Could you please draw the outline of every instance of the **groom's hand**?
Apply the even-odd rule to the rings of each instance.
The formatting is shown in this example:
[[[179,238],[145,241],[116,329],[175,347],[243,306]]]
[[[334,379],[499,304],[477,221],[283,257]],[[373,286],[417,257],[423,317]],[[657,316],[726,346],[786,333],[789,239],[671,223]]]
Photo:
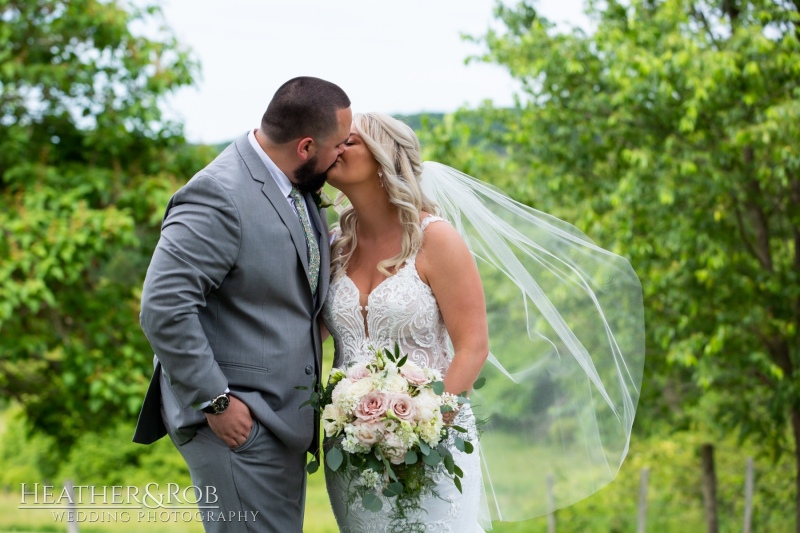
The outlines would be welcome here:
[[[249,436],[253,422],[249,407],[234,396],[230,395],[230,402],[228,407],[222,414],[206,414],[207,421],[213,432],[227,445],[232,448],[240,446],[244,443]]]

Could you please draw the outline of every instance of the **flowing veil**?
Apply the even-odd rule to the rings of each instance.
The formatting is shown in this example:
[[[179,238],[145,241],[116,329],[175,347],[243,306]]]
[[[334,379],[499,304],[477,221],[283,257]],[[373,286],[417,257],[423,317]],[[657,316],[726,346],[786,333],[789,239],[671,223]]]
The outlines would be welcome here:
[[[479,444],[485,493],[483,525],[490,520],[519,521],[546,514],[589,496],[614,479],[627,453],[642,377],[645,351],[642,291],[638,278],[627,260],[595,245],[586,235],[568,223],[512,200],[499,190],[447,166],[426,161],[422,174],[422,189],[465,240],[478,264],[487,303],[490,355],[481,375],[487,378],[485,386],[471,395],[475,417],[486,420]]]

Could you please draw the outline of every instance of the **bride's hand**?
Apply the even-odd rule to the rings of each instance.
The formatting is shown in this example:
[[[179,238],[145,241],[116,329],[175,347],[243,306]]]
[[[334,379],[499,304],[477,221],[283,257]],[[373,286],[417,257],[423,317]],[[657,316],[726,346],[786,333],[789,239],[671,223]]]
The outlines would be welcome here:
[[[444,413],[443,413],[442,417],[445,424],[445,425],[449,427],[453,424],[454,420],[457,415],[459,411],[458,409],[451,411]]]

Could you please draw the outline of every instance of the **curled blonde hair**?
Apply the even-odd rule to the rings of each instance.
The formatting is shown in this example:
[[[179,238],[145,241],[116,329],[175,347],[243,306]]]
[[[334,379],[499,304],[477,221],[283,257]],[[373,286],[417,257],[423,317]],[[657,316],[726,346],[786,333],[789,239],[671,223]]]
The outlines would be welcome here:
[[[397,207],[399,220],[403,228],[402,250],[397,256],[382,261],[376,266],[384,276],[392,276],[401,265],[421,248],[423,236],[419,218],[422,211],[438,214],[438,206],[424,195],[420,186],[422,163],[419,140],[413,130],[403,122],[385,114],[376,113],[354,114],[353,122],[355,129],[379,165],[383,175],[380,179],[392,205]],[[352,205],[347,205],[340,211],[339,228],[331,245],[331,270],[335,279],[343,274],[351,257],[357,246],[356,227],[356,215]],[[339,192],[336,203],[341,206],[345,196]]]

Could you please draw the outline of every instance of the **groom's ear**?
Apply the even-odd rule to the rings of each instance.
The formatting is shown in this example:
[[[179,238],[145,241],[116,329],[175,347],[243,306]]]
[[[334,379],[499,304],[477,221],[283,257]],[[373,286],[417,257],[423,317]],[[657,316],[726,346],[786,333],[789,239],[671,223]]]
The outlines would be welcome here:
[[[300,140],[297,145],[297,154],[301,159],[305,161],[312,157],[316,151],[316,147],[313,138],[309,137],[305,137]]]

